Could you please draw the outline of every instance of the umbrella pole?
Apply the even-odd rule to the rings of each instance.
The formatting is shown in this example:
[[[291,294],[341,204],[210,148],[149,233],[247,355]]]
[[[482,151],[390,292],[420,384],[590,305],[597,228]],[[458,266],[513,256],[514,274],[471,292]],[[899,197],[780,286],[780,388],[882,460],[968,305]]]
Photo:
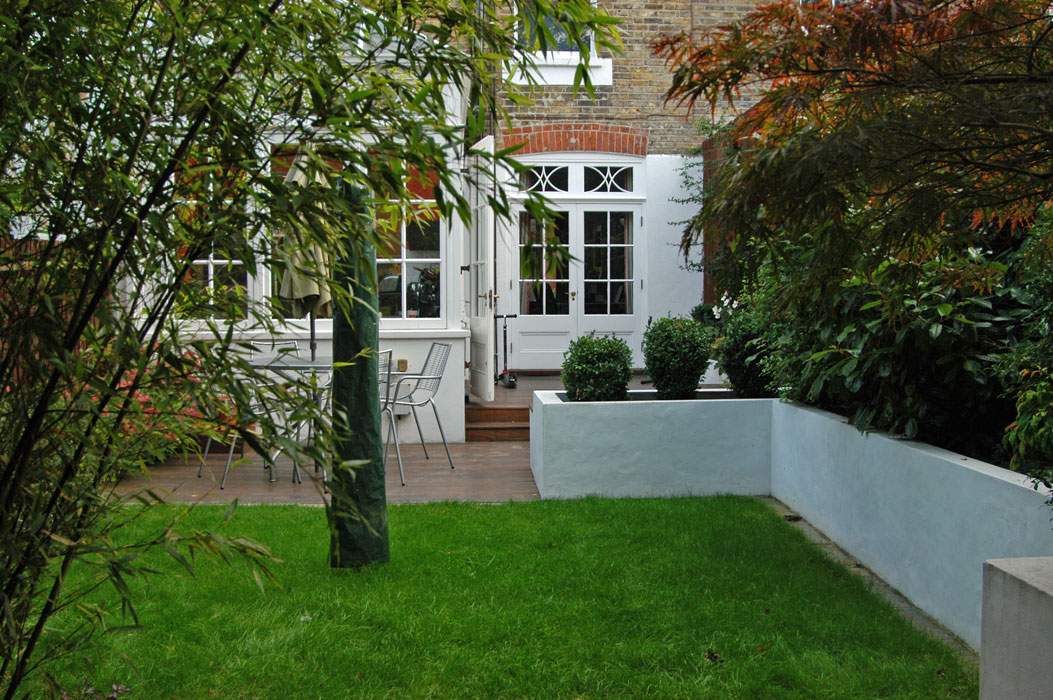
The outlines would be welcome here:
[[[310,343],[311,361],[316,362],[316,351],[317,347],[315,322],[316,318],[314,309],[309,313],[310,335]]]

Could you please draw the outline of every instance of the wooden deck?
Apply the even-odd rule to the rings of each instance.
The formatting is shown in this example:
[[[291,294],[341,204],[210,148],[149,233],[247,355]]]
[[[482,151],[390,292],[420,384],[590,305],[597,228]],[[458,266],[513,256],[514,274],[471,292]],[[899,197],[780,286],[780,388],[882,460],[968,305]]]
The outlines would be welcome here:
[[[416,503],[451,500],[495,503],[540,499],[529,465],[529,442],[486,442],[452,443],[450,447],[456,469],[451,470],[441,443],[429,446],[430,459],[425,459],[419,443],[407,442],[401,445],[407,485],[401,486],[394,454],[389,455],[386,483],[387,500],[391,503]],[[117,492],[128,495],[151,489],[165,500],[173,502],[228,502],[236,498],[242,503],[280,503],[321,505],[325,500],[320,481],[310,466],[303,470],[303,483],[292,483],[292,462],[286,457],[279,457],[274,482],[270,482],[261,460],[254,455],[232,468],[224,490],[218,489],[226,454],[213,453],[209,456],[202,477],[198,478],[199,458],[192,455],[188,460],[178,456],[152,468],[147,476],[125,477],[117,487]],[[562,390],[559,376],[519,375],[517,389],[509,389],[498,385],[493,406],[530,406],[534,390]],[[635,376],[631,386],[638,389],[642,378]]]
[[[431,459],[426,459],[419,444],[403,444],[402,450],[407,486],[401,485],[394,453],[389,456],[386,478],[387,499],[389,503],[416,503],[451,500],[456,501],[499,502],[540,499],[529,466],[529,443],[456,443],[450,445],[455,467],[451,470],[441,443],[427,446]],[[302,470],[303,483],[292,483],[292,462],[286,457],[279,457],[274,482],[270,482],[268,473],[257,456],[252,455],[243,463],[233,467],[223,490],[218,489],[226,456],[215,453],[209,456],[202,478],[196,477],[200,462],[193,454],[188,461],[179,456],[151,469],[148,477],[125,477],[117,487],[119,493],[130,495],[149,488],[169,502],[228,502],[236,498],[242,503],[281,503],[321,505],[324,501],[320,480],[311,466]]]

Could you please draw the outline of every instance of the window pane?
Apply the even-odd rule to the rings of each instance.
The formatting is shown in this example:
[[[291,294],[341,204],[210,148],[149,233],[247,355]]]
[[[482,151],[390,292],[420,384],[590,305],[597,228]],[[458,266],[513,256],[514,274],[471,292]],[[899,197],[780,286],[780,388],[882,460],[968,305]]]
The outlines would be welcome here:
[[[610,285],[611,291],[610,310],[610,314],[633,314],[632,289],[632,282],[615,282]]]
[[[549,247],[548,252],[550,258],[546,264],[545,278],[548,280],[565,280],[569,279],[569,262],[566,258],[552,259],[553,249]]]
[[[567,192],[569,188],[569,168],[565,166],[537,166],[524,171],[520,178],[520,188],[525,191],[550,192]]]
[[[535,246],[528,248],[523,246],[520,250],[520,264],[521,268],[520,275],[522,280],[533,280],[541,278],[544,270],[543,263],[543,255],[544,251],[542,246]]]
[[[525,315],[542,315],[544,312],[542,286],[539,282],[524,281],[520,283],[520,314]]]
[[[380,312],[383,317],[393,317],[398,318],[402,317],[403,304],[402,299],[402,287],[401,264],[386,263],[377,265],[378,285],[378,304]]]
[[[552,230],[549,233],[551,239],[563,246],[569,245],[569,216],[567,212],[557,212],[553,214]]]
[[[441,289],[439,267],[438,263],[408,264],[409,276],[409,281],[407,285],[406,296],[407,317],[438,318],[440,309],[440,293]]]
[[[556,282],[554,283],[548,283],[544,286],[550,293],[546,295],[545,305],[546,307],[546,315],[565,315],[569,314],[569,282]]]
[[[633,244],[632,223],[632,212],[612,212],[610,215],[610,240],[611,244]]]
[[[528,13],[524,13],[520,25],[521,36],[525,43],[534,51],[539,51],[543,48],[548,51],[574,51],[578,50],[572,43],[565,28],[557,25],[556,18],[547,15],[544,19],[544,25],[548,30],[544,48],[541,43],[541,34],[536,17]],[[585,37],[591,46],[591,35]]]
[[[595,247],[589,246],[584,249],[585,278],[599,280],[608,279],[607,256],[607,247]]]
[[[611,279],[633,279],[632,266],[632,247],[611,246],[610,251],[610,259],[611,263],[610,276]]]
[[[402,230],[398,210],[394,207],[383,206],[377,211],[376,218],[377,231],[382,239],[382,243],[377,252],[378,259],[390,259],[397,260],[402,257]]]
[[[248,274],[244,267],[238,265],[220,264],[214,266],[213,299],[217,307],[216,311],[220,317],[242,319],[247,316],[248,304]]]
[[[527,213],[524,212],[520,214],[520,237],[519,241],[520,245],[533,244],[538,244],[543,241],[543,237],[541,233],[541,226],[539,222]]]
[[[620,167],[602,166],[604,167],[585,166],[583,174],[584,180],[583,184],[585,192],[602,192],[606,193],[619,192],[631,193],[633,189],[632,173],[634,169],[630,166]]]
[[[608,285],[604,282],[586,282],[584,292],[584,313],[588,315],[603,315],[607,314],[607,297]]]
[[[209,265],[205,264],[193,264],[188,269],[176,305],[176,314],[183,318],[193,318],[200,319],[210,317],[209,282]]]
[[[587,245],[602,245],[607,243],[607,237],[608,215],[606,212],[594,212],[586,211],[584,214],[584,243]]]
[[[440,253],[440,226],[438,220],[430,221],[410,221],[406,227],[407,258],[438,258]]]
[[[548,282],[540,283],[523,281],[520,285],[520,313],[524,315],[567,315],[569,311],[569,282]]]

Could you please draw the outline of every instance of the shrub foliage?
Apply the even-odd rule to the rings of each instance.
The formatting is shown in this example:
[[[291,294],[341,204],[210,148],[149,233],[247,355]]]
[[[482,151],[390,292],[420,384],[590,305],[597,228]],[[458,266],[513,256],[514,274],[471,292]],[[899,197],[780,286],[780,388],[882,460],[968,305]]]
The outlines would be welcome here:
[[[573,401],[618,401],[626,398],[632,374],[632,353],[625,341],[614,336],[597,337],[594,332],[573,340],[564,356],[561,378],[569,399]]]
[[[644,356],[646,369],[660,399],[684,399],[693,398],[701,377],[708,367],[712,337],[705,325],[693,319],[668,317],[649,322],[644,334]]]

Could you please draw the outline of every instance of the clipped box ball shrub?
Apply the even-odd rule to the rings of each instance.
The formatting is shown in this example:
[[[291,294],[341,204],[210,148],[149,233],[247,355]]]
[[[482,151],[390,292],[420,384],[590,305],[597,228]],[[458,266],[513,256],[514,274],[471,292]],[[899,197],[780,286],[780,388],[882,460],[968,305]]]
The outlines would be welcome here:
[[[632,353],[625,341],[614,336],[596,337],[593,332],[573,341],[564,355],[561,378],[568,397],[572,401],[608,401],[623,400],[627,397],[632,371]]]
[[[668,317],[649,322],[644,334],[644,352],[645,366],[660,399],[686,399],[693,398],[700,379],[708,367],[712,337],[705,325],[692,319]]]

